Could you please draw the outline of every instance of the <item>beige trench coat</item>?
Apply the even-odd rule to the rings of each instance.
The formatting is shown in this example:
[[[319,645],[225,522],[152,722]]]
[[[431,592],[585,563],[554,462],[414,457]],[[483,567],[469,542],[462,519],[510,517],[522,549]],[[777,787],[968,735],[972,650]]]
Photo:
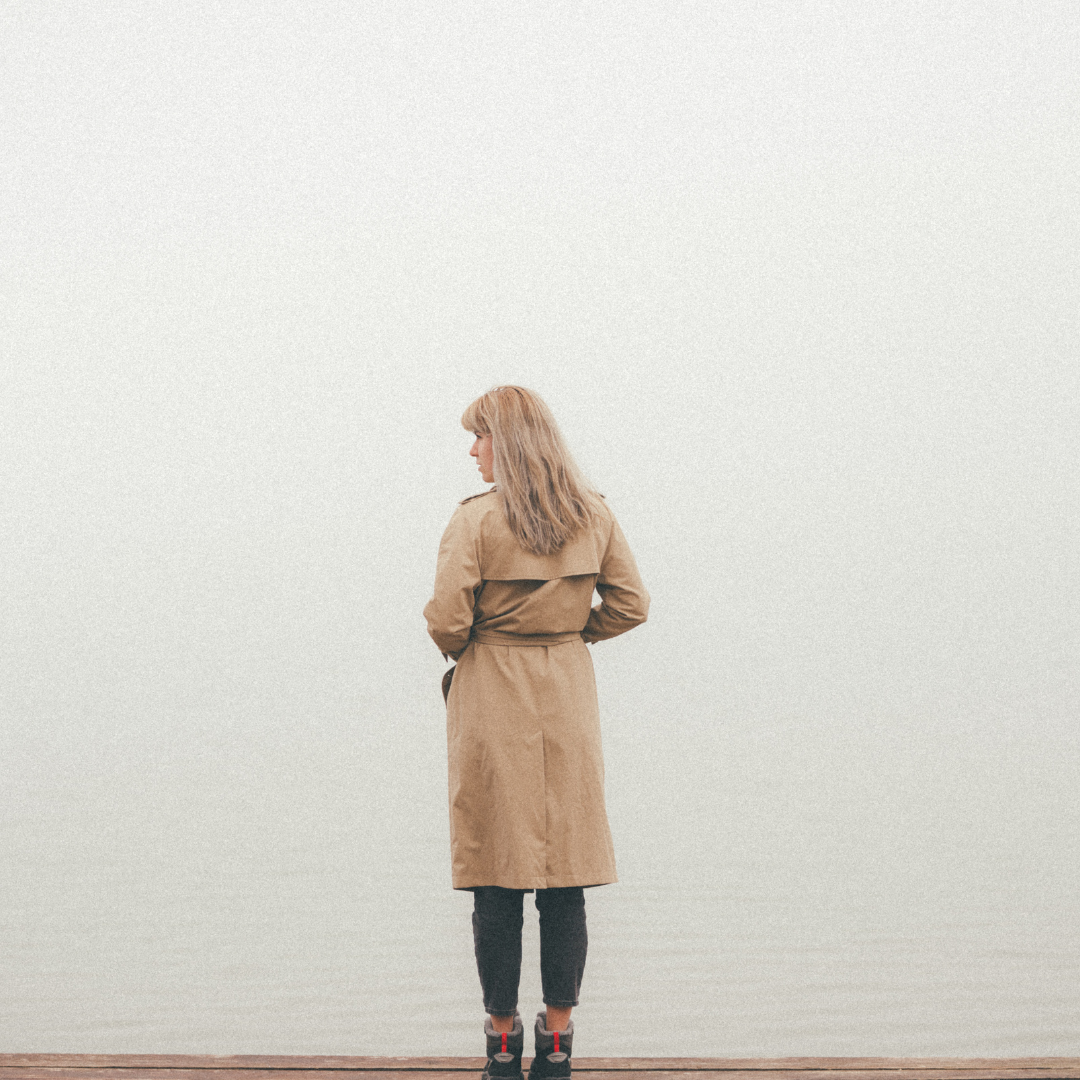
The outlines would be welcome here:
[[[649,600],[623,534],[607,507],[593,526],[579,531],[553,556],[537,556],[523,549],[510,531],[501,498],[493,491],[463,501],[452,517],[440,544],[434,594],[424,611],[430,634],[442,652],[458,660],[447,703],[450,813],[453,887],[463,889],[486,885],[523,889],[598,885],[618,880],[604,801],[604,772],[594,672],[586,644],[619,635],[646,620]],[[602,602],[590,610],[594,587]]]

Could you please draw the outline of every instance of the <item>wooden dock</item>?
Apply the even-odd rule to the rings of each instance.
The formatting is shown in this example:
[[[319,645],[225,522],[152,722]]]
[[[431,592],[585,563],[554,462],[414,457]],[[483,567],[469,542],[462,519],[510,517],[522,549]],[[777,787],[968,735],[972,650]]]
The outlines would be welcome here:
[[[130,1055],[0,1054],[0,1080],[462,1080],[479,1075],[485,1061],[481,1058],[341,1057]],[[574,1080],[1080,1080],[1080,1058],[1051,1057],[996,1059],[918,1058],[791,1058],[769,1059],[659,1058],[575,1058]]]

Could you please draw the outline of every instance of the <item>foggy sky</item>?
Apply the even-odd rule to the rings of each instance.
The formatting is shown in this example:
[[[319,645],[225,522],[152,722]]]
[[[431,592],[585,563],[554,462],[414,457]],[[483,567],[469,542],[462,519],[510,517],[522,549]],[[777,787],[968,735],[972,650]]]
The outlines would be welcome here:
[[[375,789],[409,760],[436,781],[443,766],[439,659],[419,616],[432,586],[437,541],[456,501],[481,489],[457,418],[469,400],[499,381],[529,385],[547,398],[579,460],[619,516],[654,600],[648,625],[596,650],[616,841],[650,821],[687,871],[705,849],[761,857],[917,861],[927,852],[1027,874],[1072,875],[1078,850],[1077,298],[1080,10],[1075,3],[427,3],[6,5],[1,16],[3,391],[0,395],[3,784],[12,803],[133,768],[195,775],[287,746],[302,780],[347,768]],[[444,820],[437,789],[409,821]]]

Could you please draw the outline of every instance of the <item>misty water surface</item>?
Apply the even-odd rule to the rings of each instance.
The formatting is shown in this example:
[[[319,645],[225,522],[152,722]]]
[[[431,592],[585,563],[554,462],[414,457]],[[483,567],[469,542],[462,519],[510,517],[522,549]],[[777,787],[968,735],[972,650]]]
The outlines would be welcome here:
[[[624,527],[654,601],[646,626],[597,648],[611,818],[622,883],[589,894],[591,945],[576,1047],[580,1055],[1080,1054],[1078,611],[1077,97],[1080,9],[1074,3],[820,4],[377,2],[8,8],[2,18],[0,517],[0,1051],[476,1054],[481,1020],[466,897],[449,890],[441,659],[422,626],[440,533],[458,500],[478,490],[459,412],[495,382],[539,390]],[[521,1008],[539,1007],[533,926]]]

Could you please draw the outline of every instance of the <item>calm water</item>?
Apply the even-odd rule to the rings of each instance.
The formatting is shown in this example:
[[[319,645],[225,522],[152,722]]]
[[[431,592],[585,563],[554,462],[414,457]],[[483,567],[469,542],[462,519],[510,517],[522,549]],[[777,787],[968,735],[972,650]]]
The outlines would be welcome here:
[[[458,417],[469,401],[496,383],[519,382],[544,394],[584,469],[617,512],[653,598],[648,624],[596,649],[610,812],[621,883],[589,894],[591,945],[575,1049],[582,1055],[1080,1054],[1080,508],[1076,276],[1080,3],[619,4],[355,3],[173,5],[117,2],[7,4],[3,10],[2,334],[0,582],[0,1051],[474,1054],[482,1045],[467,896],[449,889],[442,664],[422,625],[440,535],[458,500],[481,488]],[[521,1010],[539,1006],[534,921]]]
[[[442,742],[436,705],[419,694],[362,729],[332,704],[304,717],[187,712],[143,727],[68,719],[51,734],[17,726],[5,775],[2,890],[5,974],[0,986],[3,1051],[406,1054],[475,1054],[481,1013],[469,927],[470,896],[449,889]],[[653,764],[662,780],[650,790],[635,740],[613,727],[607,734],[609,798],[622,882],[589,893],[590,959],[577,1020],[581,1055],[1019,1055],[1080,1053],[1080,914],[1071,849],[1048,819],[1072,807],[1065,795],[1037,812],[971,818],[971,798],[947,799],[928,820],[911,799],[909,819],[883,818],[868,796],[861,815],[850,785],[833,784],[840,807],[831,819],[813,793],[735,785],[731,799],[702,784],[693,762],[710,754],[659,743]],[[521,1008],[527,1016],[540,1005],[535,912],[529,904]],[[808,851],[800,822],[845,833]],[[1000,822],[1012,820],[1016,834],[1001,841]],[[982,831],[995,834],[996,845],[978,847]]]

